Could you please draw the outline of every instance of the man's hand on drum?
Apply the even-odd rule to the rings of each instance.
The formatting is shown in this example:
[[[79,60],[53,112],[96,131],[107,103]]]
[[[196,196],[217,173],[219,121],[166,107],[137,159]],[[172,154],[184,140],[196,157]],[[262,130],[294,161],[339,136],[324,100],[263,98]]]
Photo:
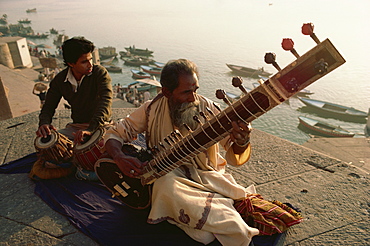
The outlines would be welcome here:
[[[38,137],[42,137],[46,138],[49,135],[51,135],[51,130],[55,130],[56,132],[56,128],[53,125],[49,124],[45,124],[40,126],[39,127],[37,131],[36,130],[36,134]]]
[[[144,172],[142,172],[143,167],[149,162],[142,162],[138,159],[134,157],[129,156],[122,153],[123,154],[116,155],[114,159],[115,162],[121,171],[127,176],[131,177],[135,177],[140,175]]]
[[[85,130],[80,130],[75,133],[73,133],[74,137],[74,143],[77,144],[85,142],[85,138],[88,136],[91,136],[93,133],[91,131]]]

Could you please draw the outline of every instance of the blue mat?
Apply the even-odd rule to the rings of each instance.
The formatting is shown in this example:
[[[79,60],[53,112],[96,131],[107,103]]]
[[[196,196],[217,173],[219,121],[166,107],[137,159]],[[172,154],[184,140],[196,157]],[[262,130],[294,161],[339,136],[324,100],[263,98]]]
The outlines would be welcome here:
[[[150,209],[142,210],[137,210],[129,208],[116,199],[111,198],[111,194],[101,183],[77,180],[73,175],[68,177],[50,180],[43,180],[35,181],[35,193],[54,210],[63,215],[77,228],[85,234],[101,245],[113,246],[118,245],[140,246],[147,245],[164,245],[162,246],[183,245],[203,245],[193,240],[181,230],[175,226],[165,222],[154,225],[145,223]],[[19,173],[28,173],[31,169],[33,164],[37,159],[36,153],[32,153],[24,157],[0,166],[0,173],[6,174]],[[276,234],[272,236],[255,236],[251,245],[258,246],[275,246],[284,234]],[[212,246],[221,245],[217,240],[208,245]]]

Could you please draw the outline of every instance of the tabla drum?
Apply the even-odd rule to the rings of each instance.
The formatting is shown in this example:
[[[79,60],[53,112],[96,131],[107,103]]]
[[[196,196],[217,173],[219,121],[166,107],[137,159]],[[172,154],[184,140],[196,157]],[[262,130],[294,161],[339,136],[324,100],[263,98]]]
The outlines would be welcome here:
[[[99,127],[90,137],[90,138],[81,143],[76,144],[73,149],[73,161],[76,166],[84,169],[94,171],[94,164],[100,157],[103,153],[104,141],[103,137],[104,137],[106,130],[104,127]]]
[[[34,142],[35,148],[39,157],[45,160],[52,161],[59,163],[68,162],[72,158],[73,154],[73,142],[66,137],[62,134],[58,133],[57,131],[51,130],[51,134],[46,137],[47,138],[41,137],[37,137]]]

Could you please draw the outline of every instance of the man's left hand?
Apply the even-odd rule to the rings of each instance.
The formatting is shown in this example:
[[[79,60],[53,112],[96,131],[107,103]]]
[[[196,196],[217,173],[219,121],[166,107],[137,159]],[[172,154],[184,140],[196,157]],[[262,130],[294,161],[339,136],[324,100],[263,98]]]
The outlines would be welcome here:
[[[233,146],[236,146],[238,150],[245,149],[248,145],[250,138],[250,133],[252,129],[251,125],[248,123],[240,122],[242,121],[236,122],[235,121],[231,123],[233,128],[232,131],[230,135],[231,140],[234,142]]]

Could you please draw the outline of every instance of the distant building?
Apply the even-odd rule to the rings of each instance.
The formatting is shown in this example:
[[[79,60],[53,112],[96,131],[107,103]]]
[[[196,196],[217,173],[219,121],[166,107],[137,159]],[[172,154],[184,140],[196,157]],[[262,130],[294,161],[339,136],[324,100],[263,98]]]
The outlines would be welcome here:
[[[33,65],[29,51],[26,38],[22,37],[0,37],[0,63],[10,68],[21,67],[26,67],[31,68]]]
[[[102,64],[100,62],[99,50],[98,48],[94,48],[96,49],[92,52],[93,58],[93,64],[98,65]]]

